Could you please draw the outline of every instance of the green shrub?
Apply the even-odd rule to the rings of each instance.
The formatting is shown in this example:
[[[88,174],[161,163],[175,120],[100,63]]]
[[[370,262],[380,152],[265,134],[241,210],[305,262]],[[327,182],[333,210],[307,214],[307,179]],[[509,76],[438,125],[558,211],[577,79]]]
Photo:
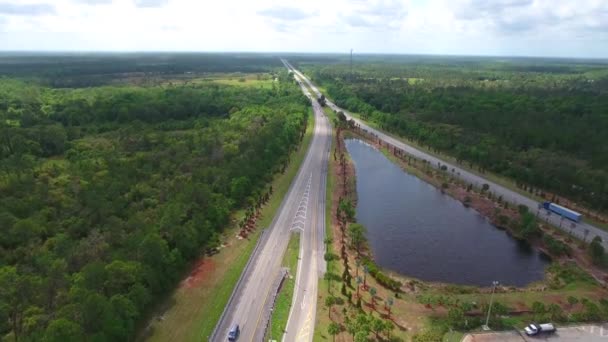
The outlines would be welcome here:
[[[550,254],[557,257],[565,255],[570,255],[571,251],[571,249],[569,246],[562,242],[553,238],[553,237],[549,235],[545,235],[543,238],[543,242],[547,248]]]
[[[393,279],[389,276],[383,273],[378,267],[372,260],[365,258],[362,264],[367,267],[371,276],[381,285],[388,289],[395,291],[400,291],[401,286],[402,286],[401,282],[397,281]]]

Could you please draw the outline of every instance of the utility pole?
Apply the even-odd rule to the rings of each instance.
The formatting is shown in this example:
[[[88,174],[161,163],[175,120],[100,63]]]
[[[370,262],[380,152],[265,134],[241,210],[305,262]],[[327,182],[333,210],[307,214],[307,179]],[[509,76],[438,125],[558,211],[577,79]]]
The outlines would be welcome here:
[[[482,326],[483,330],[491,330],[488,325],[489,321],[492,304],[493,298],[495,291],[495,290],[499,283],[498,281],[493,281],[492,283],[493,287],[490,300],[487,316],[486,320],[485,325]]]

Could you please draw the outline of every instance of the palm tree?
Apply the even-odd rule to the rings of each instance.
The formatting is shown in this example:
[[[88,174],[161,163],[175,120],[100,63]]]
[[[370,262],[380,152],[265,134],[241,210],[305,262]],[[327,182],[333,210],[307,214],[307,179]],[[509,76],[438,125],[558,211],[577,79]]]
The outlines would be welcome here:
[[[335,323],[336,322],[331,322],[328,327],[328,332],[331,336],[332,335],[333,342],[335,342],[335,336],[340,333],[340,329],[341,331],[339,324]]]
[[[376,288],[372,287],[369,291],[371,296],[371,302],[372,308],[376,309],[375,308],[375,296],[377,292]]]
[[[359,276],[357,276],[356,279],[357,286],[357,290],[356,295],[358,299],[359,297],[359,289],[362,282],[362,278]]]
[[[386,300],[386,307],[388,315],[389,320],[390,319],[391,313],[391,308],[394,303],[394,299],[392,297],[388,297]]]
[[[328,309],[328,316],[331,320],[331,310],[334,303],[335,302],[333,297],[330,294],[327,298],[326,296],[325,305]]]
[[[364,270],[363,287],[365,289],[367,289],[366,280],[366,276],[369,272],[369,269],[367,265],[364,266]]]
[[[326,251],[330,250],[329,249],[329,244],[330,244],[334,241],[330,238],[328,237],[324,239],[324,242],[326,246]]]
[[[328,291],[331,295],[331,282],[332,274],[328,271],[324,274],[324,278],[327,280],[328,284]]]
[[[394,326],[392,322],[388,321],[384,321],[384,330],[386,334],[387,340],[390,340],[392,330],[394,329]]]
[[[371,320],[371,327],[373,331],[376,336],[376,338],[378,341],[380,337],[379,336],[385,328],[383,320],[379,318],[373,317]]]

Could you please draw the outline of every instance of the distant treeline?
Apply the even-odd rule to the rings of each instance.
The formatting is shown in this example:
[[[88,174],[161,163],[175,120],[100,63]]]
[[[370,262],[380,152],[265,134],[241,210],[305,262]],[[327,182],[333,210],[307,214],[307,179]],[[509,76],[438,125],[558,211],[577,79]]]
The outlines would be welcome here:
[[[247,72],[263,72],[283,66],[278,57],[260,54],[252,54],[186,53],[100,53],[66,54],[0,54],[0,75],[23,78],[33,78],[51,87],[82,87],[103,85],[113,80],[120,74],[135,74],[140,73],[164,75],[177,75],[186,73]]]

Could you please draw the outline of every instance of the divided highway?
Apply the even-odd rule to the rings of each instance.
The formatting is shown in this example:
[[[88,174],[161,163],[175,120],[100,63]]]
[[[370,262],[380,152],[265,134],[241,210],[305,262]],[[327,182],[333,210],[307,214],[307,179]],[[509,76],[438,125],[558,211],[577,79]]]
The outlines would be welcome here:
[[[543,209],[539,209],[539,204],[538,202],[523,195],[461,168],[457,165],[449,163],[392,137],[378,130],[371,127],[363,121],[353,117],[351,113],[337,106],[329,100],[325,101],[329,107],[335,111],[342,111],[348,119],[353,119],[363,129],[374,134],[380,139],[403,150],[407,153],[416,157],[429,161],[432,166],[437,167],[438,163],[445,165],[450,169],[454,169],[456,174],[463,180],[479,187],[486,182],[489,185],[492,192],[503,197],[503,199],[512,203],[525,205],[534,213],[538,213],[539,219],[549,222],[566,232],[577,236],[583,240],[585,237],[585,231],[588,230],[587,242],[597,236],[601,237],[604,247],[608,249],[608,232],[585,222],[575,223],[566,219],[562,219],[559,215],[550,213]],[[300,78],[304,80],[313,91],[317,97],[321,95],[320,91],[303,74],[296,70],[288,63],[288,64]]]
[[[269,316],[268,307],[274,296],[274,285],[281,272],[282,260],[292,231],[300,231],[300,255],[293,304],[284,341],[312,341],[315,319],[317,284],[325,269],[324,250],[326,178],[327,164],[331,139],[331,128],[328,120],[314,96],[309,96],[313,105],[315,120],[314,135],[305,159],[300,168],[273,221],[262,236],[258,246],[254,252],[216,328],[216,333],[209,341],[226,341],[229,330],[235,324],[239,324],[241,331],[238,341],[263,341],[266,324]],[[307,93],[306,87],[302,86],[302,90]]]
[[[314,158],[320,158],[320,180],[316,189],[317,200],[309,204],[310,226],[301,233],[301,239],[298,269],[296,276],[296,284],[290,312],[283,341],[312,341],[315,326],[318,284],[319,280],[326,271],[326,264],[324,258],[325,251],[324,247],[325,225],[325,204],[326,182],[331,135],[331,127],[323,109],[317,101],[315,96],[310,94],[303,81],[294,71],[294,76],[299,83],[303,91],[311,100],[315,116],[318,120],[322,121],[322,131],[318,133],[325,138],[321,152]],[[286,67],[290,69],[289,65],[286,61],[282,60]]]

